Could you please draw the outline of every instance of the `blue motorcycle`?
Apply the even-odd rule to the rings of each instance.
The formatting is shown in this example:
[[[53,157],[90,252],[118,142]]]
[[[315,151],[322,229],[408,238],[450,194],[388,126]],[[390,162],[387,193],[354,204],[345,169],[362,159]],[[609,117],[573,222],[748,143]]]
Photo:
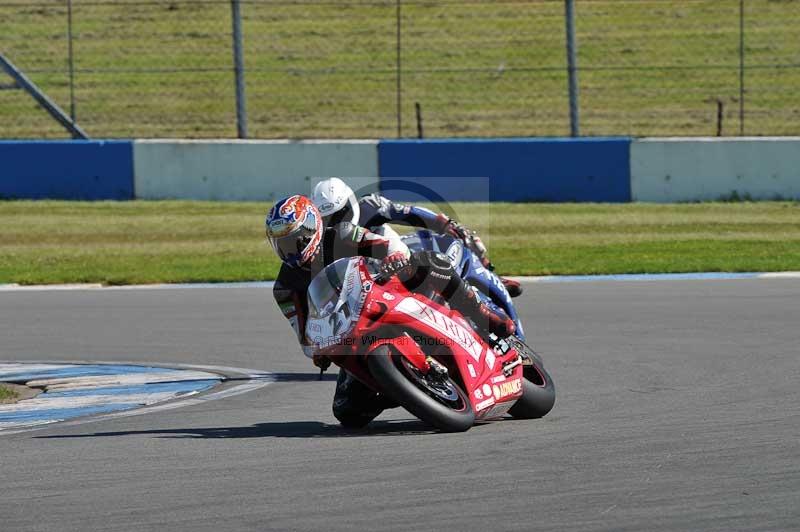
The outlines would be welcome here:
[[[524,329],[508,292],[498,276],[483,266],[478,258],[472,251],[465,247],[462,241],[451,236],[437,234],[427,230],[421,230],[401,237],[404,243],[413,251],[425,250],[443,253],[448,257],[459,275],[478,290],[477,294],[481,301],[492,307],[502,309],[514,322],[516,326],[516,335],[520,340],[525,341]]]

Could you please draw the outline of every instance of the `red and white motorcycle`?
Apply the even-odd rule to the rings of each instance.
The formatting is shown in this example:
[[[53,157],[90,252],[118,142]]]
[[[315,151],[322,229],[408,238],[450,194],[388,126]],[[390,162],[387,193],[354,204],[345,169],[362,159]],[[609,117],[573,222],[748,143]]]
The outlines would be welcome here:
[[[456,309],[449,308],[441,295],[411,293],[396,277],[382,278],[379,261],[360,257],[342,258],[329,265],[315,277],[309,288],[309,317],[305,332],[324,355],[378,393],[388,396],[420,419],[444,431],[466,431],[478,420],[497,418],[507,413],[518,418],[538,418],[548,414],[555,402],[554,384],[539,355],[517,338],[498,339],[490,345],[474,331],[469,321]]]

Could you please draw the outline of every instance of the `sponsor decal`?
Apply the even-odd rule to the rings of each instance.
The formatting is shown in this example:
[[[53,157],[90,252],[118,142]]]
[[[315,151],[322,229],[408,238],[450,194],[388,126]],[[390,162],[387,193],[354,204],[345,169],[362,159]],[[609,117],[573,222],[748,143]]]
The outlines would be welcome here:
[[[492,370],[494,366],[496,358],[494,354],[491,350],[487,349],[485,357],[486,364],[489,369]]]
[[[292,227],[292,223],[282,218],[277,218],[269,223],[269,231],[273,236],[278,237],[284,236]]]
[[[334,203],[328,202],[322,204],[319,208],[319,210],[323,213],[328,213],[328,212],[333,210],[335,206]]]
[[[483,393],[487,396],[491,396],[492,394],[492,388],[488,384],[484,384],[482,388],[483,389]]]
[[[492,388],[495,398],[499,400],[504,398],[508,396],[516,394],[520,392],[522,388],[521,379],[517,378],[509,381],[494,385]]]
[[[383,298],[389,301],[392,301],[396,299],[396,297],[390,293],[386,292],[383,292],[382,297],[383,295]]]
[[[462,259],[463,253],[463,243],[459,240],[454,240],[450,245],[447,250],[445,254],[448,258],[453,266],[457,268],[460,264]]]
[[[500,375],[492,377],[491,382],[494,384],[501,382],[503,382],[506,380],[506,376],[504,375]]]
[[[350,294],[354,289],[359,278],[354,267],[353,261],[351,261],[346,272],[343,293]]]
[[[476,389],[475,391],[474,389],[474,395],[476,399],[480,401],[484,399],[484,396],[481,390],[480,389]]]
[[[492,284],[494,284],[498,291],[501,293],[508,304],[512,304],[511,298],[502,282],[498,276],[481,266],[476,266],[474,271],[478,275],[489,279]],[[473,256],[473,261],[478,261],[477,257]],[[475,263],[480,264],[479,261]]]
[[[480,362],[481,355],[483,351],[483,347],[481,343],[476,340],[472,332],[456,322],[451,318],[409,296],[399,303],[396,308],[400,311],[427,324],[442,333],[463,348],[476,362]]]
[[[468,363],[467,366],[468,366],[468,370],[471,376],[471,377],[476,378],[477,376],[476,370],[472,364]]]
[[[364,292],[370,292],[373,286],[373,283],[370,281],[365,281],[362,288]]]
[[[486,408],[495,404],[495,402],[494,398],[489,398],[481,402],[476,405],[476,411],[480,411]]]

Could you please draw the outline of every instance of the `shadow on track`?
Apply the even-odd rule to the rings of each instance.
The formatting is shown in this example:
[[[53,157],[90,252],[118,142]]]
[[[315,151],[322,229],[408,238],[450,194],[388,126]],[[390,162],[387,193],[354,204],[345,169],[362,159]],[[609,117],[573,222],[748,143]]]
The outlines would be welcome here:
[[[334,369],[322,375],[318,373],[302,373],[298,372],[268,373],[256,376],[240,377],[230,377],[225,379],[225,382],[247,381],[256,380],[266,380],[274,382],[302,382],[325,381],[337,381],[338,374]]]
[[[380,421],[374,422],[364,429],[352,430],[335,425],[312,421],[275,422],[261,423],[245,427],[226,427],[140,430],[109,432],[101,432],[89,434],[40,436],[35,438],[42,439],[86,438],[150,435],[166,438],[215,439],[259,438],[342,438],[384,436],[398,436],[440,434],[419,420],[402,420],[400,421]]]

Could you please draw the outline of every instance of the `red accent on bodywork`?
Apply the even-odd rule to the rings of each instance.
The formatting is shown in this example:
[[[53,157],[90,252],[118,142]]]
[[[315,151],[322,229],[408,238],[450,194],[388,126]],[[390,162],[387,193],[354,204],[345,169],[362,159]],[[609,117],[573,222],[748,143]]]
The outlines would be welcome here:
[[[359,320],[353,330],[354,343],[328,347],[325,354],[336,364],[346,369],[369,387],[378,392],[382,391],[369,373],[365,360],[378,346],[389,344],[417,368],[425,372],[431,370],[427,360],[428,354],[447,366],[452,376],[461,381],[478,418],[482,419],[493,410],[495,404],[515,402],[522,393],[508,395],[478,412],[477,405],[494,397],[494,393],[476,398],[475,389],[483,390],[484,385],[493,386],[492,379],[503,375],[503,364],[514,359],[516,353],[512,348],[504,355],[492,352],[496,359],[490,368],[486,358],[488,346],[479,335],[472,330],[460,313],[423,296],[409,291],[395,276],[383,284],[375,283],[368,292],[363,292],[364,304]],[[440,329],[396,309],[397,305],[408,298],[413,298],[420,306],[420,313],[431,319]],[[411,336],[418,336],[441,341],[425,352]],[[475,342],[483,347],[477,359],[458,342],[453,341],[452,337],[468,344]],[[506,380],[522,378],[522,366],[517,366]],[[457,323],[444,323],[430,310],[434,310]],[[373,279],[363,263],[360,267],[366,278]],[[476,376],[470,374],[469,365],[473,366]],[[363,341],[372,337],[374,341]],[[380,338],[386,334],[390,338]]]
[[[382,339],[375,343],[369,353],[370,356],[376,347],[383,345],[390,344],[416,368],[426,374],[430,370],[430,366],[427,360],[427,357],[416,342],[409,335],[404,335],[396,338]]]

